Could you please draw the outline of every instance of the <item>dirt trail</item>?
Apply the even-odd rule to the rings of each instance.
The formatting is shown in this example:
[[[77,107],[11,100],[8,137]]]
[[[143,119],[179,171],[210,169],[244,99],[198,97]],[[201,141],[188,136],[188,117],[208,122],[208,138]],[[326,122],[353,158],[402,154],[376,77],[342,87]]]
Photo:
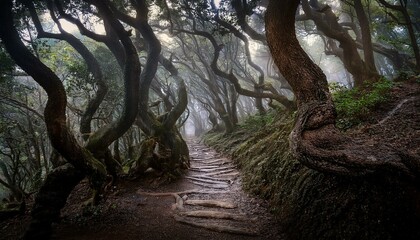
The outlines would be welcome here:
[[[281,239],[277,231],[278,226],[269,214],[264,201],[250,197],[241,190],[241,178],[230,159],[224,157],[213,150],[201,144],[195,139],[188,139],[191,159],[191,167],[185,177],[171,184],[157,187],[153,187],[153,182],[142,181],[120,183],[100,206],[94,211],[84,215],[80,213],[81,192],[86,192],[87,186],[82,186],[73,193],[69,200],[69,204],[63,210],[63,220],[55,228],[53,239],[180,239]]]

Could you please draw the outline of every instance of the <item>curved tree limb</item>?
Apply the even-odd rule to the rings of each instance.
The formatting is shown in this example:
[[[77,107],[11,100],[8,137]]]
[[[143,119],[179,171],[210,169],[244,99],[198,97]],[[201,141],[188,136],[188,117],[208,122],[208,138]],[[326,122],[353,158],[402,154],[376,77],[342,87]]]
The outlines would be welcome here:
[[[260,41],[261,42],[266,45],[267,44],[267,40],[265,35],[257,32],[251,27],[249,25],[246,20],[247,7],[246,1],[236,0],[232,0],[231,3],[233,8],[235,9],[237,18],[238,18],[238,24],[244,32],[248,35],[254,40]]]
[[[66,13],[63,8],[59,0],[54,0],[55,6],[60,14],[59,18],[62,18],[74,24],[78,27],[79,32],[83,35],[88,37],[98,42],[104,43],[110,50],[116,58],[119,65],[121,69],[124,69],[125,53],[124,49],[115,33],[110,26],[108,21],[104,18],[104,24],[106,35],[101,35],[87,29],[80,20],[75,18],[71,15]]]
[[[281,72],[289,82],[295,92],[298,103],[298,119],[290,137],[291,148],[298,160],[308,167],[324,172],[350,176],[361,176],[378,172],[382,172],[402,174],[410,178],[416,178],[420,173],[420,158],[411,155],[408,161],[404,155],[380,143],[373,147],[369,147],[362,142],[343,136],[334,126],[336,118],[334,106],[328,88],[326,78],[321,69],[311,61],[309,57],[301,47],[295,35],[294,16],[300,1],[296,0],[279,1],[271,0],[266,15],[267,39],[275,61]]]
[[[213,47],[214,51],[213,59],[210,65],[215,74],[229,81],[234,85],[235,89],[239,94],[251,97],[262,98],[269,98],[274,99],[283,105],[288,109],[294,109],[294,102],[287,99],[287,97],[281,95],[277,95],[272,93],[268,93],[264,92],[260,93],[252,91],[245,89],[240,85],[239,80],[233,73],[227,73],[223,71],[218,67],[217,62],[221,51],[224,45],[219,45],[213,35],[207,32],[198,30],[194,27],[194,31],[190,31],[181,29],[176,30],[178,31],[190,34],[197,35],[207,38],[211,43]]]
[[[175,124],[178,118],[180,117],[187,107],[188,102],[188,98],[185,83],[178,75],[178,71],[176,67],[174,66],[170,60],[165,58],[161,55],[159,59],[159,61],[164,68],[169,72],[170,72],[172,77],[176,79],[178,86],[178,102],[167,115],[166,118],[163,123],[163,124],[167,130],[168,129],[172,128]]]
[[[132,125],[137,115],[138,107],[139,86],[140,64],[137,52],[129,36],[122,25],[114,16],[108,5],[102,1],[96,0],[92,0],[91,3],[97,7],[101,15],[110,25],[114,29],[124,48],[125,55],[124,76],[124,87],[125,91],[124,100],[124,108],[122,114],[118,120],[99,129],[93,134],[89,138],[86,145],[87,149],[94,151],[104,150],[113,142],[124,134]]]
[[[261,93],[263,89],[262,88],[258,86],[263,86],[264,84],[264,72],[261,67],[254,63],[252,59],[249,44],[248,38],[232,25],[225,21],[220,18],[219,15],[218,9],[215,7],[214,0],[212,0],[211,4],[213,9],[216,13],[214,18],[216,22],[227,29],[231,32],[239,39],[244,43],[245,54],[247,58],[248,64],[256,70],[259,74],[258,81],[258,85],[254,85],[255,91]],[[261,98],[256,98],[256,107],[262,115],[265,111]]]
[[[159,127],[155,117],[149,111],[148,100],[149,102],[149,89],[157,70],[161,48],[160,40],[158,40],[148,22],[148,8],[144,0],[137,1],[133,0],[131,2],[137,13],[135,18],[124,14],[114,7],[112,7],[112,10],[117,17],[122,21],[137,29],[140,33],[145,41],[147,52],[147,59],[145,67],[140,77],[140,81],[141,89],[140,87],[139,108],[140,114],[138,117],[137,121],[144,132],[151,136]]]
[[[81,117],[80,124],[80,131],[84,139],[87,140],[91,131],[91,123],[93,116],[96,112],[104,98],[108,90],[105,82],[103,78],[102,71],[99,63],[86,46],[77,38],[63,29],[58,19],[54,13],[52,0],[47,0],[47,5],[51,18],[58,27],[60,34],[49,33],[44,31],[35,9],[32,1],[25,0],[24,3],[29,10],[30,14],[38,33],[38,38],[50,38],[67,41],[83,58],[87,65],[88,69],[92,74],[97,84],[98,88],[93,98],[89,102]]]
[[[66,117],[65,112],[67,103],[65,91],[60,79],[46,66],[27,49],[21,40],[13,24],[13,16],[11,12],[11,1],[2,1],[1,7],[2,11],[0,19],[3,24],[0,28],[0,36],[6,48],[14,60],[23,70],[33,77],[36,82],[47,92],[48,98],[44,113],[45,120],[49,137],[54,148],[71,163],[77,167],[87,172],[98,171],[105,173],[105,169],[97,168],[92,168],[90,159],[92,157],[79,145],[74,137],[70,132],[66,124]],[[103,165],[98,162],[98,166]]]
[[[0,102],[4,102],[3,103],[20,109],[24,109],[31,112],[41,119],[44,120],[44,116],[40,113],[34,109],[28,106],[24,103],[22,102],[11,98],[3,95],[0,95]]]
[[[315,8],[311,6],[308,0],[302,0],[302,8],[307,16],[312,19],[317,27],[317,29],[324,33],[328,37],[337,40],[340,44],[340,46],[343,50],[343,63],[347,70],[354,76],[355,86],[362,86],[365,80],[376,79],[379,77],[376,69],[372,69],[363,61],[358,52],[356,42],[344,28],[338,22],[337,17],[332,10],[330,6],[326,5],[319,9],[320,7]]]
[[[44,113],[44,117],[48,134],[52,145],[70,164],[49,174],[37,197],[32,213],[33,220],[24,238],[41,239],[48,238],[51,232],[51,223],[59,216],[60,210],[64,205],[68,195],[77,183],[87,174],[92,177],[94,185],[100,185],[106,177],[106,170],[103,164],[94,158],[91,153],[81,146],[78,143],[74,136],[70,131],[67,125],[66,113],[67,97],[64,87],[60,79],[45,65],[28,50],[22,41],[14,25],[13,12],[12,14],[13,1],[0,1],[0,21],[2,24],[0,27],[0,37],[6,49],[17,64],[27,73],[46,91],[48,98]]]

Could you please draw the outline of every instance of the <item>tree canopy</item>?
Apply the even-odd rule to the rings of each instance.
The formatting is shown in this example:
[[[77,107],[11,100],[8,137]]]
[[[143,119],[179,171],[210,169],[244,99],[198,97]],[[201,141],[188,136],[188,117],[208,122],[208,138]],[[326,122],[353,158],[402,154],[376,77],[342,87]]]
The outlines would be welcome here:
[[[342,135],[336,127],[336,113],[328,82],[335,82],[347,88],[363,88],[382,79],[420,71],[419,26],[420,3],[416,1],[362,0],[347,1],[289,0],[285,1],[249,0],[201,0],[85,0],[5,0],[0,2],[0,158],[0,184],[9,190],[12,198],[20,202],[33,192],[38,192],[32,215],[32,223],[25,236],[32,239],[50,236],[52,222],[56,220],[71,191],[86,176],[95,192],[88,204],[96,204],[107,186],[122,178],[139,178],[150,168],[162,172],[166,182],[178,178],[189,168],[189,152],[184,138],[189,135],[200,135],[207,131],[223,131],[231,134],[241,120],[252,114],[264,115],[268,111],[276,111],[289,115],[296,111],[297,121],[291,136],[291,147],[298,160],[308,167],[319,171],[348,176],[367,175],[377,171],[396,172],[410,179],[416,179],[419,173],[418,156],[402,150],[397,152],[384,146],[372,149]]]

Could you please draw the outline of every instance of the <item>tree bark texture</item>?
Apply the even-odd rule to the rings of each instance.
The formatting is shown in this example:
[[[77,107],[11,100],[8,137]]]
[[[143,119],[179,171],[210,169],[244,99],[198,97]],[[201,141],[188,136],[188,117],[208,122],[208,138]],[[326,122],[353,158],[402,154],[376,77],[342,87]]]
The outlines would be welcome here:
[[[68,196],[76,185],[86,176],[81,171],[76,170],[71,164],[67,163],[55,169],[47,176],[47,177],[37,196],[35,204],[32,209],[31,216],[32,214],[32,220],[23,238],[24,239],[49,239],[51,232],[51,223],[59,221],[60,211],[64,206]]]
[[[371,34],[368,17],[367,16],[362,3],[362,0],[354,0],[354,6],[361,30],[363,48],[364,56],[364,60],[369,68],[373,71],[376,71],[375,61],[374,58]]]
[[[146,46],[147,54],[147,59],[146,64],[140,78],[140,93],[138,109],[139,113],[136,120],[136,124],[140,127],[145,134],[153,138],[157,139],[162,146],[162,150],[170,149],[170,155],[161,160],[163,165],[169,165],[172,167],[157,169],[167,173],[180,172],[180,168],[176,168],[178,165],[189,164],[188,149],[182,138],[172,137],[179,135],[179,131],[175,126],[177,120],[185,110],[188,102],[185,84],[183,80],[178,76],[178,71],[169,60],[163,58],[161,54],[161,44],[148,22],[148,15],[149,11],[145,0],[136,1],[133,6],[136,10],[137,14],[134,18],[124,14],[114,7],[112,7],[113,12],[119,19],[138,30],[142,37]],[[168,70],[177,81],[179,89],[178,98],[178,103],[167,113],[160,117],[156,117],[149,109],[149,91],[157,70],[159,62]],[[135,169],[136,175],[141,174],[145,169],[143,167]],[[168,164],[174,162],[179,164]]]
[[[124,76],[124,87],[125,91],[124,100],[124,108],[121,117],[116,121],[101,128],[91,135],[87,141],[86,148],[93,152],[98,151],[103,151],[118,138],[122,136],[131,126],[134,122],[137,116],[140,90],[139,87],[139,78],[141,70],[137,52],[129,36],[123,26],[114,15],[109,6],[109,5],[102,1],[95,0],[91,0],[92,4],[96,6],[104,20],[109,23],[123,46],[125,55]]]
[[[336,118],[335,109],[328,89],[326,77],[318,66],[312,62],[300,45],[296,37],[294,24],[296,11],[300,1],[296,0],[277,1],[271,0],[267,9],[266,20],[267,40],[275,62],[283,76],[287,79],[294,91],[297,99],[298,107],[297,121],[290,137],[291,148],[298,160],[308,167],[324,172],[350,176],[360,176],[382,171],[387,172],[397,172],[414,179],[420,172],[418,157],[414,156],[407,157],[400,153],[380,143],[373,148],[366,147],[361,141],[356,143],[353,139],[343,136],[334,126]]]
[[[58,26],[60,34],[45,32],[39,19],[32,1],[25,0],[24,3],[29,10],[30,14],[38,33],[37,38],[49,38],[63,40],[70,44],[83,58],[89,70],[92,74],[96,82],[98,89],[93,98],[90,99],[81,117],[80,124],[80,131],[84,140],[88,139],[91,132],[91,123],[93,116],[96,112],[104,98],[108,90],[102,74],[102,71],[99,63],[94,56],[84,44],[77,38],[63,29],[58,19],[55,15],[53,8],[54,8],[52,1],[48,1],[47,4],[52,19]]]
[[[85,174],[89,176],[94,189],[100,189],[104,181],[107,172],[103,164],[99,161],[85,148],[79,145],[67,126],[66,111],[67,102],[65,89],[60,79],[46,66],[28,50],[21,40],[19,34],[14,26],[12,10],[13,1],[0,1],[0,23],[0,37],[7,50],[16,63],[36,81],[46,91],[48,98],[44,113],[44,119],[52,146],[76,169],[77,174],[72,173],[71,168],[66,168],[61,176],[52,173],[38,194],[33,212],[33,223],[38,227],[30,227],[28,237],[37,236],[36,232],[46,237],[50,231],[50,225],[54,216],[58,216],[60,210],[72,189]],[[116,31],[126,50],[127,61],[125,66],[126,92],[125,111],[121,119],[115,123],[97,132],[95,136],[96,142],[90,138],[87,147],[91,150],[104,149],[130,127],[137,113],[138,93],[138,83],[140,67],[136,52],[130,40],[122,26],[112,15],[107,15],[111,24]],[[58,202],[56,204],[46,205],[45,197],[49,195],[49,200]],[[99,9],[106,12],[107,8],[99,3]]]

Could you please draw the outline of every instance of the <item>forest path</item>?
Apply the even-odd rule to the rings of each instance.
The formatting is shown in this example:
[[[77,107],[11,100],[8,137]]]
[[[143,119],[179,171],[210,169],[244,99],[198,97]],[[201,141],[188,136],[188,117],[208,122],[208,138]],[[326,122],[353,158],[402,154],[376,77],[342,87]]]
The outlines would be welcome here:
[[[219,154],[212,149],[200,143],[198,139],[187,139],[190,151],[191,166],[185,176],[171,184],[155,186],[153,181],[136,181],[120,183],[99,207],[91,213],[80,215],[81,191],[86,191],[87,186],[80,187],[73,192],[66,207],[63,211],[63,220],[56,227],[53,239],[166,239],[270,239],[279,239],[278,226],[272,216],[268,211],[266,202],[249,196],[241,189],[241,176],[230,159]]]

